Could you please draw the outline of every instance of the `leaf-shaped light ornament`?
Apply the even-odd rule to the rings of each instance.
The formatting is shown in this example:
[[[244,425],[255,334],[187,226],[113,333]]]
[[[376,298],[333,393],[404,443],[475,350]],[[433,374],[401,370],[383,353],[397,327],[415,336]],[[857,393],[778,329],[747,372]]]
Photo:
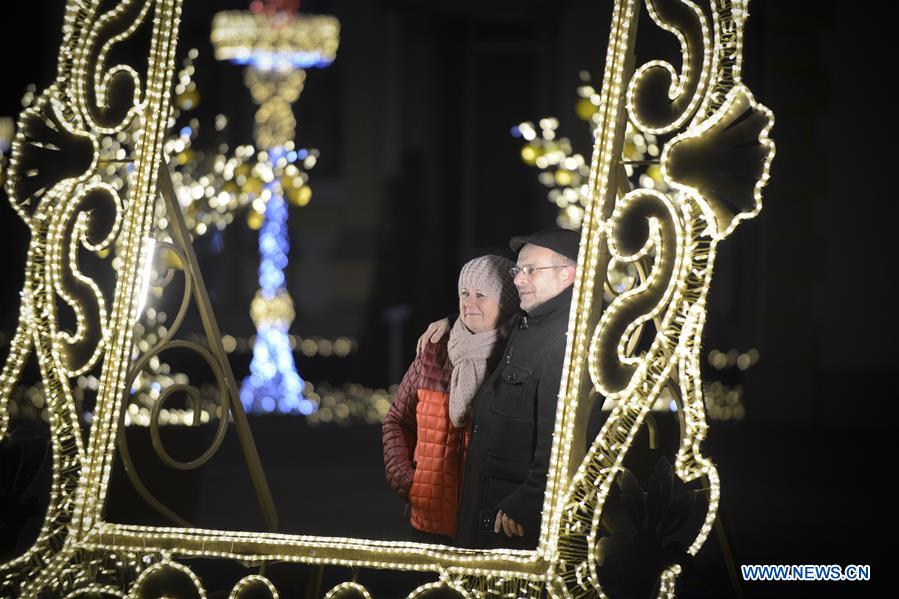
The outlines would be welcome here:
[[[64,117],[64,108],[55,97],[55,88],[50,88],[30,107],[22,113],[13,142],[6,189],[13,206],[27,224],[45,195],[59,183],[68,179],[78,178],[93,169],[97,153],[94,142],[90,136],[77,132],[74,125]]]
[[[614,531],[599,538],[594,547],[594,557],[603,588],[609,597],[656,597],[658,581],[665,571],[679,567],[689,560],[684,543],[679,539],[680,531],[691,515],[694,502],[693,493],[676,475],[670,462],[663,456],[658,462],[644,489],[634,474],[626,468],[621,468],[616,477],[616,490],[610,498],[627,515],[627,519],[609,518],[616,508],[604,512],[603,520],[614,524],[610,528]]]
[[[662,156],[663,177],[672,187],[685,192],[699,204],[709,224],[709,235],[719,240],[729,235],[740,221],[755,216],[762,209],[761,192],[768,180],[770,165],[775,153],[774,142],[768,137],[774,122],[773,112],[756,101],[749,90],[741,84],[731,90],[720,108],[698,126],[673,139],[666,147]]]

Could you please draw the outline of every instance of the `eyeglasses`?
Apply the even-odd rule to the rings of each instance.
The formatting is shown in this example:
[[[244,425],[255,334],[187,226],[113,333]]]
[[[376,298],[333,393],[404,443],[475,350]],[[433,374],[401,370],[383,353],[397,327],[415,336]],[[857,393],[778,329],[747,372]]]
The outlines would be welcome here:
[[[509,268],[509,274],[514,278],[520,273],[521,273],[530,278],[536,271],[547,269],[560,268],[565,268],[567,265],[560,265],[537,267],[530,265],[526,265],[521,267],[516,266]]]

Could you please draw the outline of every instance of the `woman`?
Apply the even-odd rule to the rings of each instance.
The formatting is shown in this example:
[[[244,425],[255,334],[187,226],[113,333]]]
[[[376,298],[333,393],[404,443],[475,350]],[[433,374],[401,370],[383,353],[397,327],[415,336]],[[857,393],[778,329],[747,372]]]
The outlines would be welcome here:
[[[467,424],[475,394],[502,354],[511,318],[518,310],[518,295],[509,271],[514,265],[509,259],[487,254],[466,263],[460,273],[458,287],[460,315],[446,340],[428,344],[407,370],[383,424],[384,457],[388,481],[396,492],[411,504],[411,526],[422,532],[451,537],[455,534],[457,505],[468,435]]]

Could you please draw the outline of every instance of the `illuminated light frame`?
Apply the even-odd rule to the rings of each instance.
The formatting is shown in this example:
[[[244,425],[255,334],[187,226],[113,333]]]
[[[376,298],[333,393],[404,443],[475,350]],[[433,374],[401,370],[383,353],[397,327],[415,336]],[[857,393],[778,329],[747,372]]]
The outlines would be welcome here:
[[[81,215],[73,206],[87,186],[100,184],[95,159],[85,174],[55,183],[30,214],[12,192],[13,203],[32,231],[18,327],[0,381],[0,435],[7,431],[6,402],[31,350],[35,351],[47,394],[54,460],[49,509],[36,543],[21,556],[0,565],[0,595],[29,596],[44,592],[70,597],[86,591],[136,595],[144,582],[156,576],[185,576],[203,597],[203,584],[181,559],[197,557],[264,564],[277,561],[435,572],[439,580],[410,591],[411,599],[440,586],[477,599],[492,596],[538,597],[545,590],[553,599],[606,596],[595,559],[601,515],[611,488],[655,398],[676,373],[681,440],[674,467],[684,482],[703,479],[709,491],[707,513],[688,550],[694,555],[701,548],[715,520],[720,493],[717,471],[699,448],[707,430],[699,368],[699,353],[717,245],[739,222],[757,214],[775,150],[769,136],[774,116],[752,98],[739,79],[743,28],[747,16],[745,0],[711,0],[714,36],[704,48],[703,69],[710,79],[687,105],[699,107],[688,127],[664,144],[662,170],[674,192],[665,195],[643,189],[622,194],[620,157],[639,4],[634,0],[615,0],[589,184],[591,194],[583,228],[542,523],[537,551],[471,550],[407,542],[108,523],[103,518],[132,348],[132,331],[138,305],[143,239],[151,232],[157,181],[161,160],[181,1],[153,0],[123,3],[98,19],[99,2],[69,1],[60,56],[60,77],[45,93],[70,135],[90,138],[95,145],[102,135],[127,131],[136,136],[134,176],[128,193],[116,207],[116,226],[123,252],[111,311],[101,323],[103,369],[94,421],[85,447],[71,392],[73,373],[64,366],[66,347],[53,306],[63,292],[59,276],[63,252],[94,251],[98,244],[85,244],[78,227],[50,230],[52,214]],[[728,114],[738,97],[766,123],[756,137],[762,153],[750,208],[721,221],[727,208],[674,176],[677,144],[707,136]],[[595,291],[602,293],[609,258],[628,260],[668,243],[676,251],[671,274],[656,305],[637,314],[634,303],[648,285],[617,296],[604,310],[593,301]],[[620,219],[628,204],[652,200],[666,207],[656,218],[670,219],[676,239],[667,241],[658,222],[650,220],[644,246],[628,256],[618,242]],[[127,38],[150,13],[154,16],[151,54],[146,75],[104,64],[110,46]],[[135,84],[133,102],[117,125],[95,123],[89,102],[103,97],[113,73],[123,73]],[[584,417],[596,388],[618,398],[615,407],[585,455],[575,450],[584,436]],[[661,316],[650,350],[638,360],[627,353],[631,333],[652,316]],[[626,385],[607,386],[609,372],[600,357],[635,367]],[[660,597],[672,597],[681,568],[675,563],[660,573]],[[130,576],[111,582],[93,564],[107,559],[130,571]],[[17,134],[7,187],[12,190],[25,168],[18,163],[16,149],[28,141]],[[369,592],[355,582],[343,582],[326,594],[330,598]],[[629,318],[619,338],[603,339],[602,330],[617,319]],[[135,22],[106,36],[104,28],[116,18],[131,18]],[[243,578],[231,593],[236,598],[251,581]],[[251,579],[273,589],[262,575]],[[83,90],[95,84],[93,97]]]

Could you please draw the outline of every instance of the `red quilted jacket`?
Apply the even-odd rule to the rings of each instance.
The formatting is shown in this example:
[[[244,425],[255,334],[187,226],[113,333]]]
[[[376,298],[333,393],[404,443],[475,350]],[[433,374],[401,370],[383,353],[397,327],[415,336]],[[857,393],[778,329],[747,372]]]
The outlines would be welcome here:
[[[429,343],[408,369],[382,426],[384,455],[387,478],[393,489],[411,503],[411,525],[421,531],[451,536],[455,534],[459,493],[461,489],[464,455],[468,437],[467,430],[453,427],[448,414],[449,386],[452,367],[447,354],[446,337],[441,343],[433,344]]]

